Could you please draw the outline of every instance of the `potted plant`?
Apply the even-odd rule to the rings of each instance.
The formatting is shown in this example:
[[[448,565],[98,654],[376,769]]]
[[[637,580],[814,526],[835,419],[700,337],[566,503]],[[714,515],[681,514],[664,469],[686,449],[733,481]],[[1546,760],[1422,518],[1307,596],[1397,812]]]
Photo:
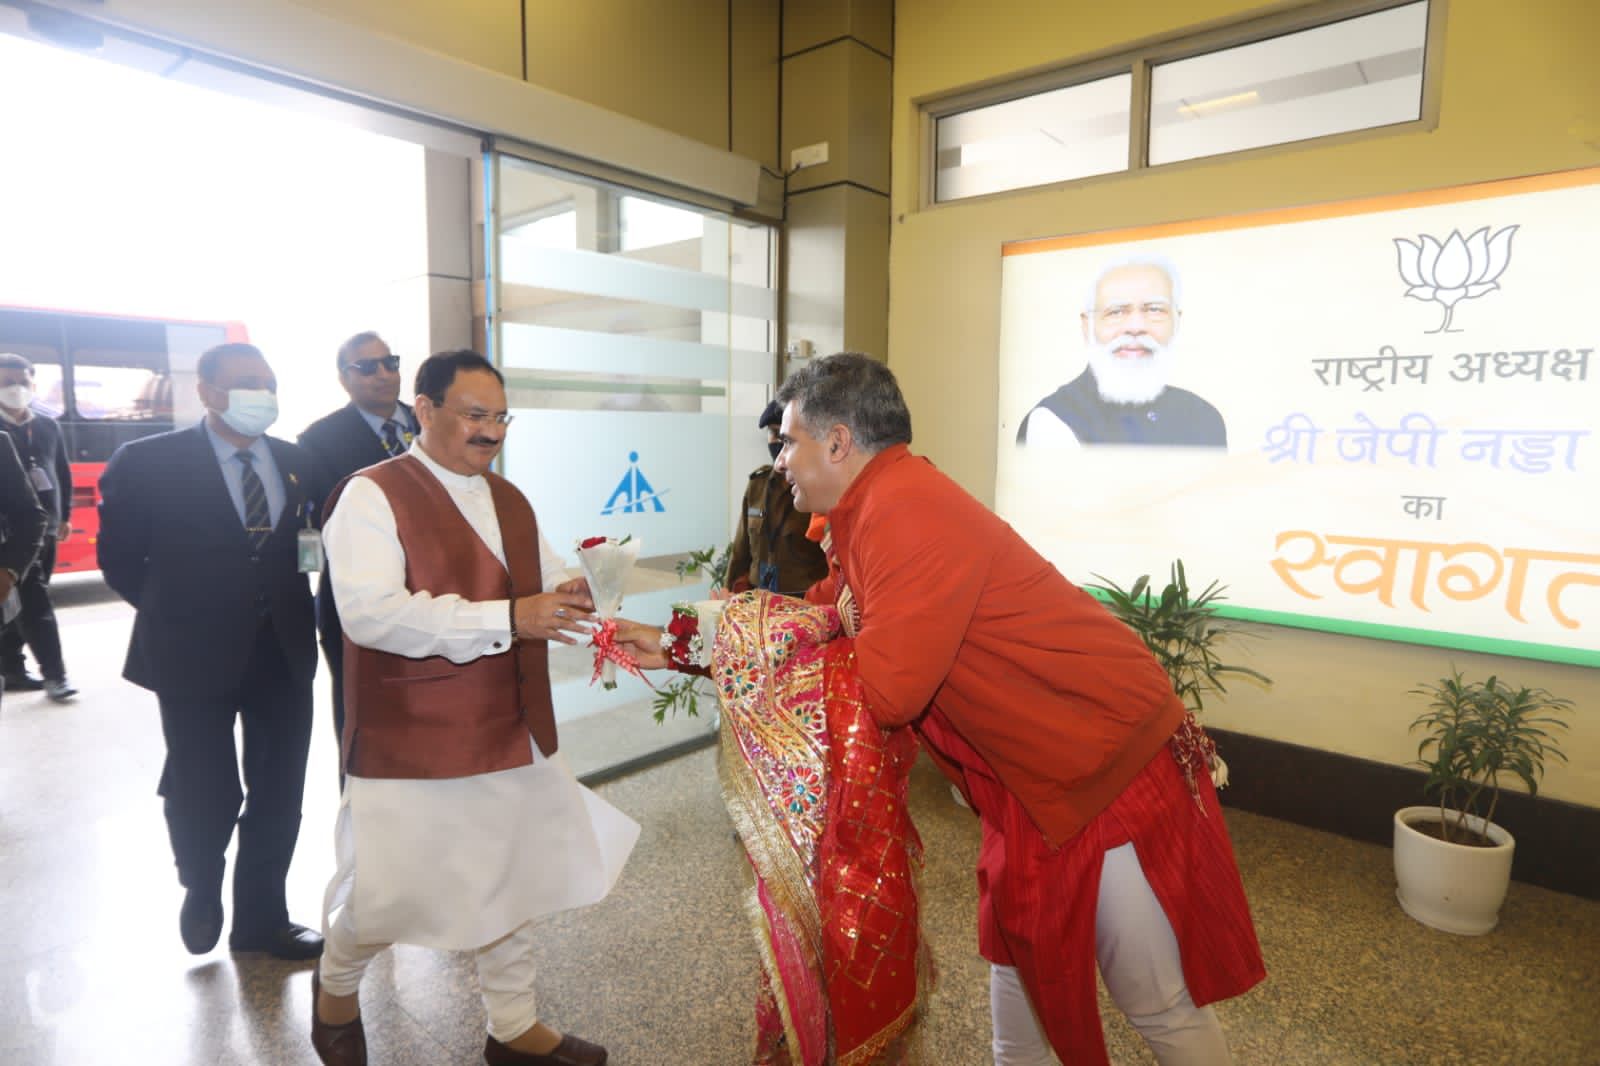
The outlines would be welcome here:
[[[1435,929],[1465,935],[1481,935],[1493,929],[1508,888],[1515,842],[1510,833],[1493,822],[1503,774],[1514,776],[1535,796],[1547,758],[1565,759],[1555,731],[1569,726],[1558,714],[1572,708],[1572,702],[1540,688],[1515,687],[1492,675],[1485,681],[1467,681],[1457,669],[1449,675],[1411,692],[1429,698],[1428,710],[1414,720],[1410,729],[1423,731],[1417,762],[1427,773],[1423,792],[1437,797],[1437,805],[1401,808],[1394,816],[1394,855],[1398,901],[1408,914]]]
[[[1085,588],[1100,598],[1110,612],[1135,632],[1164,668],[1175,691],[1192,714],[1199,716],[1206,694],[1226,694],[1222,676],[1227,674],[1251,677],[1265,684],[1272,684],[1269,677],[1251,668],[1221,662],[1221,646],[1229,636],[1240,633],[1237,626],[1217,614],[1217,604],[1224,599],[1225,587],[1214,581],[1198,594],[1192,594],[1181,559],[1171,564],[1168,582],[1158,596],[1152,592],[1149,575],[1141,575],[1128,590],[1096,573],[1098,583]],[[1212,779],[1219,789],[1227,782],[1227,767],[1220,757],[1214,757]]]

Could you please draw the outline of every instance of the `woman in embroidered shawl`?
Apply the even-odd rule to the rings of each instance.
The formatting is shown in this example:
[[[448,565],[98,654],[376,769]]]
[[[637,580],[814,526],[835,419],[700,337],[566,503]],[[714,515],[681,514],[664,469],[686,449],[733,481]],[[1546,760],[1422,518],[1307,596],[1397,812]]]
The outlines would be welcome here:
[[[747,905],[759,941],[764,973],[758,999],[756,1063],[844,1066],[909,1062],[926,980],[914,881],[921,864],[921,845],[906,809],[908,777],[917,746],[909,730],[881,730],[864,708],[851,640],[841,637],[837,611],[757,591],[738,596],[725,604],[711,649],[711,669],[722,703],[720,768],[728,807],[746,849],[754,878]]]

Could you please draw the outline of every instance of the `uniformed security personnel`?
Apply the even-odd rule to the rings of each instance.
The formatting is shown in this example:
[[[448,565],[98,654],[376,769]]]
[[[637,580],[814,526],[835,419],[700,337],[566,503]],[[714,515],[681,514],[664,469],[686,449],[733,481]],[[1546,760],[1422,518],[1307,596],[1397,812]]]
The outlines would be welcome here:
[[[799,597],[814,583],[827,575],[827,563],[819,546],[805,536],[811,517],[795,508],[789,484],[770,464],[759,467],[750,475],[728,565],[728,587],[733,593],[758,588]],[[783,409],[774,402],[765,407],[757,426],[767,431],[769,450],[775,460],[781,446],[777,435]]]

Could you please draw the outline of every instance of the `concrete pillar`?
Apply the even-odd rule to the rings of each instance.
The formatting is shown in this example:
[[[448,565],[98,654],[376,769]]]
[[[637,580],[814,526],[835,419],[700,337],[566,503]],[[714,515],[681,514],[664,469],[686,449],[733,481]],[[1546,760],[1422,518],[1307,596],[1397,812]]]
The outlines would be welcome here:
[[[784,273],[785,347],[798,340],[811,341],[817,355],[849,349],[887,358],[890,131],[892,91],[893,0],[788,0],[783,7],[781,163],[789,169],[794,150],[826,144],[827,161],[789,173],[786,190]]]
[[[423,220],[419,254],[395,265],[394,279],[377,295],[378,308],[367,319],[406,361],[401,373],[406,379],[424,357],[435,352],[473,346],[472,279],[482,268],[475,268],[472,205],[472,185],[477,168],[461,156],[425,147],[422,151]],[[396,219],[396,225],[417,225],[416,220]]]

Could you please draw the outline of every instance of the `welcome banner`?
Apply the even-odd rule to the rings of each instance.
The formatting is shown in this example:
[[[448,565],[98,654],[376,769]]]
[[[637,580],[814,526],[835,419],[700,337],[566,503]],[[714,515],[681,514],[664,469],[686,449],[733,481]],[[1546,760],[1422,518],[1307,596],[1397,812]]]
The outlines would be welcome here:
[[[1172,559],[1182,558],[1192,582],[1223,581],[1236,616],[1277,623],[1600,666],[1600,167],[1485,184],[1257,214],[1009,244],[1003,250],[997,510],[1070,578],[1081,583],[1102,575],[1125,585],[1142,573],[1163,580]]]

